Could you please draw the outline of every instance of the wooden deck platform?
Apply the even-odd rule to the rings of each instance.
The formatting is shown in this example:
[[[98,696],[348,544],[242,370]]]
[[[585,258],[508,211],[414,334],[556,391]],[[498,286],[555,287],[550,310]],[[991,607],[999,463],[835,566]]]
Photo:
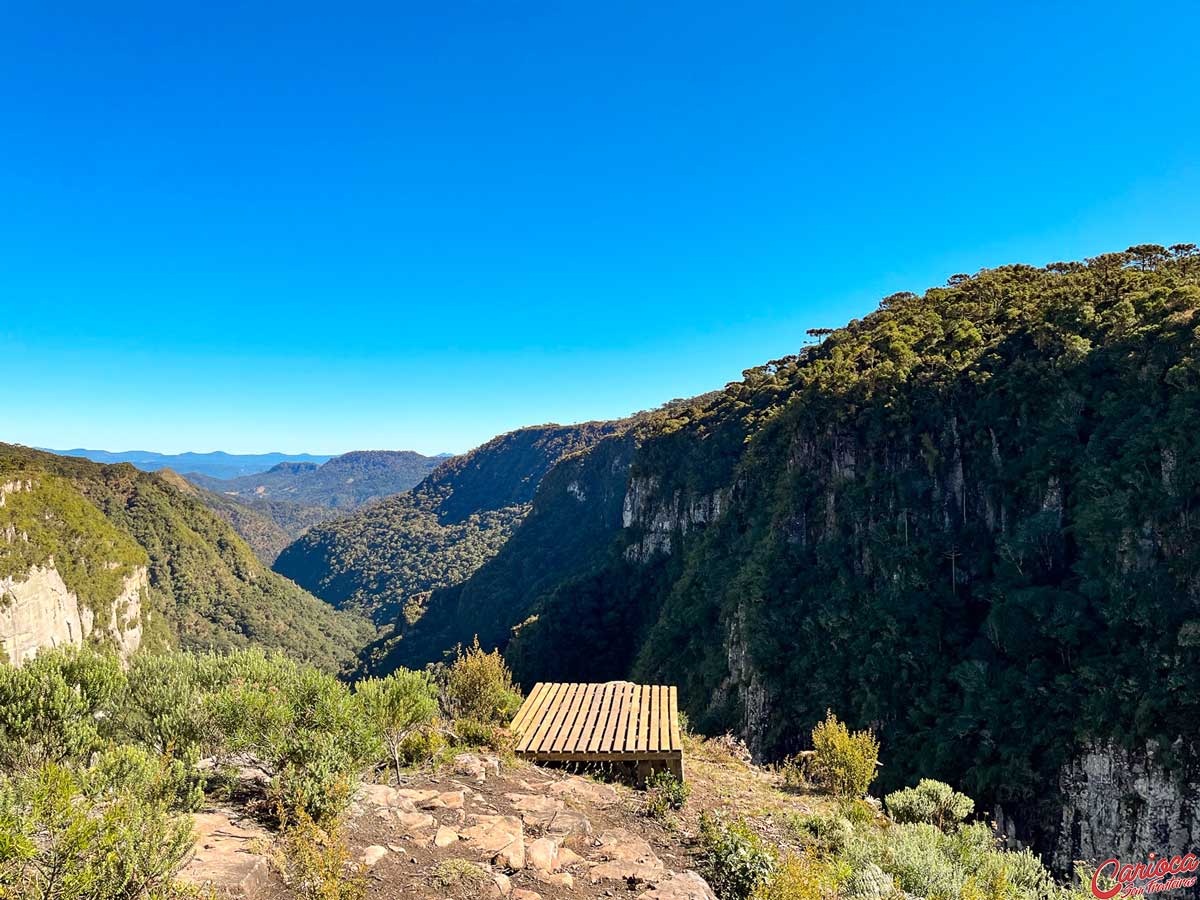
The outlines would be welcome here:
[[[682,744],[679,731],[676,686],[638,685],[627,682],[602,683],[537,683],[509,727],[519,736],[515,752],[518,757],[540,762],[626,763],[639,780],[655,770],[665,770],[683,779]]]

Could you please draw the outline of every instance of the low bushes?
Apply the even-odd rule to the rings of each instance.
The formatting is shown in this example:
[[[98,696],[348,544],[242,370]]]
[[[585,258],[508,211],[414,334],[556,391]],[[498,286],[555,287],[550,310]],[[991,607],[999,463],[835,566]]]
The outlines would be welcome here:
[[[908,788],[888,794],[884,800],[890,816],[898,823],[923,823],[933,825],[943,830],[955,828],[965,820],[974,810],[974,801],[964,794],[955,791],[947,784],[931,779],[922,779],[915,788]]]

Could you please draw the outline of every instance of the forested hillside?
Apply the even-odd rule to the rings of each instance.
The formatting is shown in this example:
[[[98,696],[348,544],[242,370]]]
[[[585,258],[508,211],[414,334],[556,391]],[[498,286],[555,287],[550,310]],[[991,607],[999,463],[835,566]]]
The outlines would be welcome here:
[[[354,515],[313,528],[280,555],[274,568],[335,606],[357,609],[402,631],[421,617],[430,590],[461,582],[498,551],[527,512],[538,483],[556,460],[585,449],[622,426],[616,423],[587,423],[575,426],[534,426],[503,435],[467,454],[450,459],[409,492],[385,500]]]
[[[13,519],[9,540],[0,540],[0,571],[16,579],[32,565],[43,565],[52,560],[81,599],[109,600],[115,588],[106,585],[136,562],[149,570],[145,616],[156,644],[178,644],[185,648],[222,650],[258,644],[336,670],[372,632],[366,621],[336,611],[263,566],[230,527],[212,514],[198,499],[175,486],[179,476],[145,473],[128,464],[104,465],[0,443],[0,482],[35,481],[39,490],[31,495],[51,514],[35,515],[27,525]],[[25,499],[14,494],[5,511],[11,517]],[[103,554],[88,547],[109,547]]]
[[[267,471],[230,479],[211,478],[199,473],[189,473],[186,477],[198,488],[197,495],[206,505],[233,526],[265,564],[271,565],[282,550],[313,525],[338,518],[379,499],[407,490],[442,463],[445,457],[429,457],[410,451],[354,451],[331,459],[319,465],[312,462],[281,462]]]
[[[1143,246],[1077,263],[1009,266],[951,278],[946,286],[886,297],[876,312],[827,334],[798,354],[749,370],[717,396],[667,410],[561,464],[544,479],[528,516],[496,557],[462,585],[432,593],[423,625],[437,624],[436,641],[402,640],[372,659],[378,669],[426,661],[444,646],[479,633],[485,644],[502,645],[520,681],[622,678],[678,683],[692,723],[709,734],[733,728],[768,758],[800,748],[808,729],[831,707],[878,731],[890,749],[880,778],[887,789],[920,775],[946,778],[1005,811],[1009,827],[1054,853],[1061,867],[1097,842],[1161,841],[1147,825],[1159,799],[1135,796],[1136,770],[1164,784],[1171,840],[1191,841],[1189,788],[1169,788],[1196,765],[1195,724],[1200,718],[1200,323],[1200,256],[1193,245]],[[1070,798],[1069,772],[1098,758],[1116,786],[1128,774],[1130,789]]]

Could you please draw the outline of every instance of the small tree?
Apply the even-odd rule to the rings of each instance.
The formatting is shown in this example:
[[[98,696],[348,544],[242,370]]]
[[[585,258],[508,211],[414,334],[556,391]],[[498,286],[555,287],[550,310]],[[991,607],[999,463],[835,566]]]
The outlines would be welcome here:
[[[828,790],[838,797],[857,797],[863,795],[875,777],[878,760],[879,745],[871,730],[852,732],[828,710],[826,718],[811,731],[814,750],[811,766],[814,776]]]
[[[514,685],[511,672],[499,652],[495,650],[490,653],[483,652],[476,635],[473,645],[464,651],[461,647],[456,648],[456,658],[448,671],[446,688],[449,703],[456,718],[466,719],[485,724],[505,725],[521,706],[521,695]]]
[[[388,750],[399,780],[402,766],[402,748],[406,739],[417,729],[429,723],[438,712],[438,701],[436,687],[426,673],[399,669],[384,678],[367,678],[356,685],[356,695],[365,713]]]

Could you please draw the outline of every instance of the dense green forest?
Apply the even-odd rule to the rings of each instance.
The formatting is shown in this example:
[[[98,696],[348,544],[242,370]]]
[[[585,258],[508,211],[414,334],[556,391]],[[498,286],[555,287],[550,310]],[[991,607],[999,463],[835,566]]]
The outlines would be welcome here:
[[[801,748],[808,729],[831,707],[878,731],[890,751],[881,779],[886,789],[921,775],[946,778],[985,800],[1027,810],[1026,833],[1054,827],[1037,801],[1054,793],[1057,768],[1089,739],[1110,739],[1132,748],[1154,743],[1171,759],[1196,760],[1195,723],[1200,720],[1200,474],[1200,255],[1193,245],[1143,246],[1079,262],[1009,266],[951,278],[946,286],[885,297],[876,313],[825,333],[798,354],[745,371],[744,379],[690,405],[677,403],[561,465],[544,479],[529,514],[497,556],[461,585],[433,592],[422,625],[437,623],[436,640],[402,640],[372,660],[377,670],[434,657],[436,649],[479,633],[485,644],[504,646],[519,680],[634,678],[677,683],[692,722],[704,732],[742,732],[769,758]],[[571,536],[589,522],[586,541]]]
[[[21,478],[39,481],[40,523],[53,522],[54,527],[31,528],[20,522],[11,523],[31,539],[0,542],[0,570],[11,575],[52,558],[67,582],[87,602],[107,600],[116,576],[135,563],[149,566],[148,620],[159,630],[147,636],[156,641],[192,649],[224,650],[255,645],[278,649],[328,669],[338,669],[371,634],[370,624],[354,616],[337,612],[263,566],[237,534],[193,496],[174,486],[178,476],[141,472],[129,464],[105,465],[0,443],[0,482]],[[29,512],[15,493],[2,511],[9,517]],[[111,570],[99,564],[110,559],[119,566]],[[59,546],[67,535],[71,546]],[[87,586],[100,580],[98,589]]]
[[[535,426],[499,436],[468,454],[450,459],[409,492],[388,499],[348,517],[313,528],[280,555],[274,568],[335,606],[361,610],[402,633],[422,616],[430,590],[460,583],[496,553],[528,511],[528,505],[541,478],[559,459],[587,448],[620,427],[617,423],[587,423],[577,426]]]

